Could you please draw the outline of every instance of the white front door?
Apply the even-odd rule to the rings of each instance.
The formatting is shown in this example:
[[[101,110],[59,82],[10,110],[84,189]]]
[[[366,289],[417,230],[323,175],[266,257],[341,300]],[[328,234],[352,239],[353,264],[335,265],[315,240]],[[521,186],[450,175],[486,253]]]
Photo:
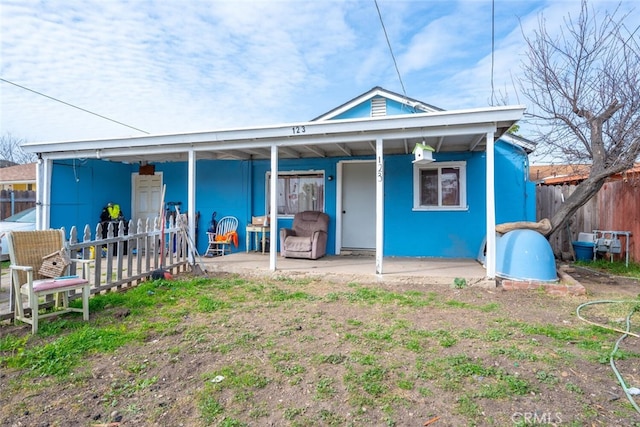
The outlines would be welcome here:
[[[157,173],[153,175],[145,175],[133,174],[133,211],[132,219],[137,226],[137,220],[142,218],[143,224],[148,217],[151,221],[155,218],[159,216],[162,208],[161,204],[162,190],[162,175]]]
[[[346,162],[342,164],[342,193],[341,202],[342,212],[341,216],[342,224],[342,249],[375,249],[376,241],[375,235],[376,217],[376,173],[374,160],[364,162]]]

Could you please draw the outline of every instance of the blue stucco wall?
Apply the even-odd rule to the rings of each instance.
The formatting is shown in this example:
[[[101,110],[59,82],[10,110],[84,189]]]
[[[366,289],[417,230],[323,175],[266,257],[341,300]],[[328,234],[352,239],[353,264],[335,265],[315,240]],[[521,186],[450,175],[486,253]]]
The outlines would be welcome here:
[[[198,160],[196,164],[196,212],[200,213],[199,220],[196,225],[197,235],[195,239],[199,253],[205,253],[207,246],[206,232],[210,224],[212,215],[214,211],[218,220],[225,216],[233,216],[239,219],[239,247],[232,250],[244,250],[245,235],[244,230],[248,213],[250,189],[249,168],[250,162],[244,161],[224,161]],[[163,173],[163,181],[166,187],[165,202],[181,202],[180,209],[182,213],[188,213],[188,163],[184,162],[156,163],[155,170]]]
[[[465,153],[435,154],[436,161],[466,161],[467,187],[467,201],[469,209],[465,211],[413,211],[413,156],[387,156],[385,166],[385,255],[401,256],[471,258],[475,255],[483,237],[485,212],[484,188],[480,191],[480,186],[484,180],[484,161],[479,154]]]
[[[485,153],[436,153],[436,161],[467,161],[467,195],[468,211],[413,211],[413,155],[385,156],[385,227],[384,254],[388,256],[475,258],[484,239],[485,221]],[[131,214],[131,175],[138,171],[138,166],[98,160],[56,161],[53,167],[51,221],[52,228],[90,225],[93,234],[103,206],[110,201],[119,203],[128,219]],[[266,174],[270,167],[270,161],[198,160],[196,167],[196,211],[200,212],[197,241],[199,252],[204,253],[207,245],[206,233],[213,211],[217,212],[217,220],[229,214],[239,219],[239,250],[245,251],[245,227],[253,215],[265,215]],[[535,186],[527,180],[527,156],[521,149],[499,141],[496,145],[496,223],[515,221],[535,221]],[[328,252],[334,254],[336,229],[336,206],[337,180],[326,180],[329,175],[336,177],[336,166],[339,160],[356,160],[352,158],[319,158],[313,159],[279,160],[279,171],[325,171],[325,210],[330,216]],[[155,164],[156,171],[163,173],[166,188],[165,201],[182,202],[182,211],[186,212],[188,200],[187,189],[188,166],[186,162]],[[278,228],[291,226],[292,219],[279,219]]]
[[[468,211],[413,211],[413,170],[410,166],[414,156],[387,156],[385,164],[385,240],[384,249],[385,255],[394,256],[463,258],[475,258],[485,237],[486,219],[486,201],[485,176],[486,154],[484,152],[468,153],[438,153],[434,156],[437,161],[466,161]],[[535,221],[535,186],[526,180],[526,155],[522,150],[500,141],[496,145],[495,173],[496,209],[496,223],[516,221]]]
[[[495,146],[495,160],[496,178],[495,182],[496,202],[496,223],[519,221],[536,221],[535,195],[535,183],[529,181],[528,158],[523,149],[498,140]]]
[[[131,174],[137,171],[139,167],[128,164],[98,160],[57,160],[53,162],[51,188],[51,228],[65,227],[68,233],[72,226],[76,226],[80,235],[84,232],[85,225],[89,224],[93,236],[103,208],[108,202],[118,203],[127,218],[131,215]]]
[[[358,105],[348,110],[333,118],[332,120],[341,119],[347,119],[365,117],[370,117],[371,105],[370,101]]]

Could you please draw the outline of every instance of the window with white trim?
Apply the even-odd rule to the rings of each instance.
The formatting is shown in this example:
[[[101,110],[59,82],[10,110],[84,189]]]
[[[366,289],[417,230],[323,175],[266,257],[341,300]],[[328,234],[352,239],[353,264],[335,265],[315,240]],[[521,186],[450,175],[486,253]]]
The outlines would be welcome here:
[[[324,171],[288,171],[288,172],[278,172],[277,195],[278,215],[287,216],[292,216],[299,212],[310,210],[324,212]],[[271,172],[267,172],[266,183],[266,212],[270,212],[270,188]]]
[[[414,164],[414,210],[460,210],[467,209],[466,184],[466,162],[462,161],[454,162],[437,162],[424,165]]]

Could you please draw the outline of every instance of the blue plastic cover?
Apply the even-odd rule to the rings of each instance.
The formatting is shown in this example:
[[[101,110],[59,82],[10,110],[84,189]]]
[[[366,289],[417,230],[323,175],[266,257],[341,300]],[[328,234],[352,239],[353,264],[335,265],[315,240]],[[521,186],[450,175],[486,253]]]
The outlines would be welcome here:
[[[549,282],[558,280],[555,259],[551,246],[545,237],[537,231],[526,229],[511,230],[498,238],[496,244],[496,273],[499,277],[522,281],[540,281]]]

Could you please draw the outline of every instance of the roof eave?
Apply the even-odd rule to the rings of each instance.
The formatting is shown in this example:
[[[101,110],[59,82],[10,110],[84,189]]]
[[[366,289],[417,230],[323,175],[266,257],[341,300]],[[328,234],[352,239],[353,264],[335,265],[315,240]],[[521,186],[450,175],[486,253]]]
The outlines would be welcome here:
[[[432,133],[445,135],[450,134],[466,134],[493,131],[498,138],[514,123],[521,118],[525,110],[525,106],[502,106],[478,109],[457,110],[375,118],[365,118],[283,124],[265,127],[243,128],[203,132],[145,136],[98,140],[34,143],[25,143],[22,148],[28,152],[40,153],[50,158],[76,158],[80,157],[101,158],[108,152],[113,153],[132,154],[136,152],[166,154],[191,151],[234,149],[238,150],[263,147],[269,147],[274,144],[282,147],[306,144],[318,145],[324,143],[345,142],[381,138],[415,137]]]

